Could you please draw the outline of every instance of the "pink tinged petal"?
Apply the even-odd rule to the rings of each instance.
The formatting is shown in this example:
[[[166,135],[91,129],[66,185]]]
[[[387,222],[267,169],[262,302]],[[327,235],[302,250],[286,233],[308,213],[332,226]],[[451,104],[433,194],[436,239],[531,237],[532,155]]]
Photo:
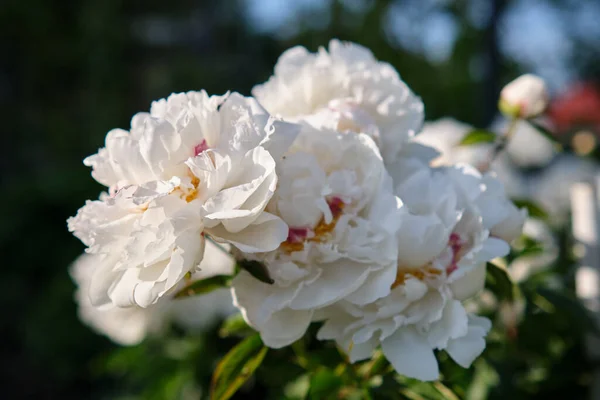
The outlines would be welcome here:
[[[433,381],[438,379],[439,375],[439,370],[437,361],[434,355],[433,351],[426,338],[418,334],[414,327],[400,329],[389,337],[382,341],[381,346],[384,355],[398,373],[406,376],[424,381]]]
[[[303,227],[297,228],[293,227],[289,227],[288,236],[286,240],[286,242],[293,243],[300,243],[307,239],[310,229],[308,228]]]
[[[194,157],[197,156],[205,151],[209,149],[209,147],[205,139],[203,139],[202,142],[194,146]]]
[[[477,357],[482,353],[486,346],[485,337],[491,326],[489,319],[473,316],[469,316],[469,327],[466,335],[449,341],[446,351],[455,362],[464,368],[468,368]]]
[[[216,239],[228,242],[244,252],[253,253],[271,251],[277,249],[282,242],[287,238],[288,232],[288,227],[286,223],[278,217],[263,211],[253,223],[241,231],[233,233],[225,229],[224,225],[218,225],[212,228],[207,228],[205,231]]]
[[[460,301],[465,300],[473,296],[482,290],[485,284],[486,270],[486,264],[481,264],[467,271],[465,275],[458,277],[450,283],[450,288],[452,291],[455,298]],[[453,274],[459,274],[458,270]]]
[[[385,297],[390,293],[392,285],[396,278],[396,266],[395,263],[393,265],[389,265],[378,271],[373,272],[359,289],[344,298],[345,300],[357,305],[364,305],[369,304],[380,298]]]
[[[343,298],[358,289],[365,281],[371,271],[367,265],[345,259],[335,263],[325,264],[321,266],[323,271],[321,277],[310,285],[304,286],[297,296],[290,302],[290,308],[298,310],[306,309],[310,309],[327,306]]]

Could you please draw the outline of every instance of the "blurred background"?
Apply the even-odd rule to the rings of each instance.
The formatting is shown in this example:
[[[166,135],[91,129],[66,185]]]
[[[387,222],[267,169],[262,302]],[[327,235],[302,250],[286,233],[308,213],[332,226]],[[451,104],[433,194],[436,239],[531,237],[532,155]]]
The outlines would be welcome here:
[[[508,153],[507,187],[518,181],[511,193],[516,199],[533,198],[552,207],[562,201],[563,209],[540,211],[554,253],[537,272],[516,277],[525,297],[547,287],[573,292],[572,261],[563,243],[568,239],[568,222],[558,226],[559,215],[568,215],[567,187],[560,184],[597,174],[595,142],[600,126],[600,2],[596,0],[288,0],[168,0],[93,0],[68,2],[56,0],[3,0],[0,4],[0,109],[2,132],[0,150],[0,242],[3,268],[0,283],[0,304],[4,305],[0,326],[0,380],[4,397],[45,399],[172,398],[190,380],[209,379],[211,365],[194,367],[195,376],[178,373],[208,354],[217,357],[232,343],[216,344],[214,329],[191,344],[198,358],[181,360],[152,343],[120,350],[105,337],[96,335],[78,320],[68,266],[83,250],[83,245],[67,231],[65,220],[102,190],[81,161],[102,146],[106,131],[116,127],[127,128],[132,114],[148,109],[151,101],[179,91],[206,89],[211,95],[233,90],[249,95],[252,86],[268,79],[280,53],[293,45],[303,45],[313,51],[335,37],[368,46],[379,59],[391,63],[417,95],[423,98],[428,122],[447,117],[478,127],[501,126],[495,106],[502,86],[523,72],[534,72],[546,79],[555,101],[545,121],[562,144],[535,158],[537,146],[528,147],[526,138],[519,148],[527,153]],[[590,363],[583,354],[584,322],[572,312],[567,294],[549,307],[567,303],[566,308],[545,309],[532,298],[523,311],[511,306],[496,316],[501,328],[486,350],[485,359],[470,373],[455,379],[483,379],[483,398],[585,398],[591,381]],[[576,146],[583,134],[589,146]],[[543,182],[552,189],[542,191]]]

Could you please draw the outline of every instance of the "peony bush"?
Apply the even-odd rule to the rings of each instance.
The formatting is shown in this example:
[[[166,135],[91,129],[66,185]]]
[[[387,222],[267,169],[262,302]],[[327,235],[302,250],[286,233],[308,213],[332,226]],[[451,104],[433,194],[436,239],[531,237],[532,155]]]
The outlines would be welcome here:
[[[315,375],[327,363],[302,363],[320,348],[336,348],[342,360],[336,395],[344,397],[344,390],[368,388],[373,377],[390,372],[424,382],[440,379],[440,358],[449,357],[460,367],[469,368],[485,349],[492,322],[474,307],[490,273],[498,279],[507,276],[500,260],[511,253],[511,244],[522,237],[522,229],[528,217],[527,209],[511,202],[501,180],[489,169],[510,140],[516,127],[544,111],[548,97],[542,80],[527,74],[503,89],[499,105],[510,121],[503,136],[446,123],[420,137],[425,107],[390,64],[376,60],[366,47],[334,40],[314,54],[299,46],[282,53],[272,77],[252,90],[253,98],[232,92],[217,96],[198,91],[176,94],[152,103],[150,111],[134,115],[129,130],[115,129],[107,133],[105,147],[83,161],[106,189],[97,200],[90,200],[68,222],[68,227],[88,248],[72,267],[81,319],[120,344],[130,345],[160,334],[172,322],[186,330],[197,330],[230,315],[223,329],[246,338],[230,350],[213,372],[211,398],[229,399],[270,355],[290,348],[301,365]],[[451,148],[471,142],[485,145],[478,154],[449,152]],[[307,339],[314,348],[303,347]]]

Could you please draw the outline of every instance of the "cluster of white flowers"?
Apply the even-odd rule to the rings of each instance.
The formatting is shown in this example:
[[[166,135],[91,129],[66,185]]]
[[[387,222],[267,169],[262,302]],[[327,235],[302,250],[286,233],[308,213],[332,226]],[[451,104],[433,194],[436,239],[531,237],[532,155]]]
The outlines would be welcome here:
[[[266,279],[242,268],[230,283],[233,303],[270,348],[288,346],[303,336],[312,322],[323,323],[317,338],[335,341],[352,362],[368,358],[378,346],[399,373],[423,380],[436,380],[439,372],[433,350],[445,350],[460,365],[466,367],[483,351],[490,321],[467,312],[461,303],[483,288],[487,261],[508,254],[510,241],[519,235],[527,213],[514,207],[494,173],[482,174],[467,164],[431,166],[438,151],[414,139],[423,126],[423,105],[390,65],[376,60],[365,47],[334,41],[314,54],[298,46],[282,54],[269,81],[254,88],[252,99],[234,93],[212,97],[201,91],[178,94],[152,104],[151,111],[133,117],[130,131],[114,130],[107,135],[105,148],[85,160],[96,180],[109,188],[97,201],[89,201],[69,222],[69,229],[88,246],[88,255],[75,269],[83,318],[110,335],[110,324],[130,325],[128,313],[139,313],[144,333],[156,328],[177,307],[171,297],[191,280],[202,279],[211,263],[210,249],[230,245],[232,258],[263,265]],[[205,313],[212,300],[200,296],[186,307],[186,314]],[[144,335],[134,328],[122,342],[132,342]],[[217,273],[232,274],[231,265]],[[92,317],[91,306],[104,315]]]

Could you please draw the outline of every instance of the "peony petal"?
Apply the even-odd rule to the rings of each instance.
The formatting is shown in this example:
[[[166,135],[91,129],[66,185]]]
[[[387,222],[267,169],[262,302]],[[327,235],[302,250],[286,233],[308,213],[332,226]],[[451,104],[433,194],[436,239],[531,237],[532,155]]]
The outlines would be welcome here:
[[[425,337],[419,335],[413,327],[399,329],[399,330],[389,337],[382,341],[381,346],[384,355],[392,365],[397,373],[423,381],[430,381],[437,380],[439,376],[439,370],[437,361],[432,350]]]
[[[288,226],[281,219],[270,213],[263,212],[251,225],[239,232],[233,233],[229,232],[222,225],[218,225],[213,228],[207,228],[206,232],[218,240],[225,241],[233,245],[243,252],[254,253],[271,251],[277,249],[282,242],[286,240],[288,233]]]
[[[343,298],[358,289],[366,280],[370,272],[370,268],[363,264],[353,262],[349,260],[344,260],[337,263],[325,264],[321,264],[322,272],[320,278],[311,284],[306,285],[302,289],[290,304],[290,309],[301,310],[305,310],[329,305]]]
[[[466,335],[449,341],[446,351],[452,358],[457,363],[464,368],[468,368],[477,357],[482,353],[486,346],[485,337],[490,328],[491,324],[486,318],[469,316],[469,327]]]

